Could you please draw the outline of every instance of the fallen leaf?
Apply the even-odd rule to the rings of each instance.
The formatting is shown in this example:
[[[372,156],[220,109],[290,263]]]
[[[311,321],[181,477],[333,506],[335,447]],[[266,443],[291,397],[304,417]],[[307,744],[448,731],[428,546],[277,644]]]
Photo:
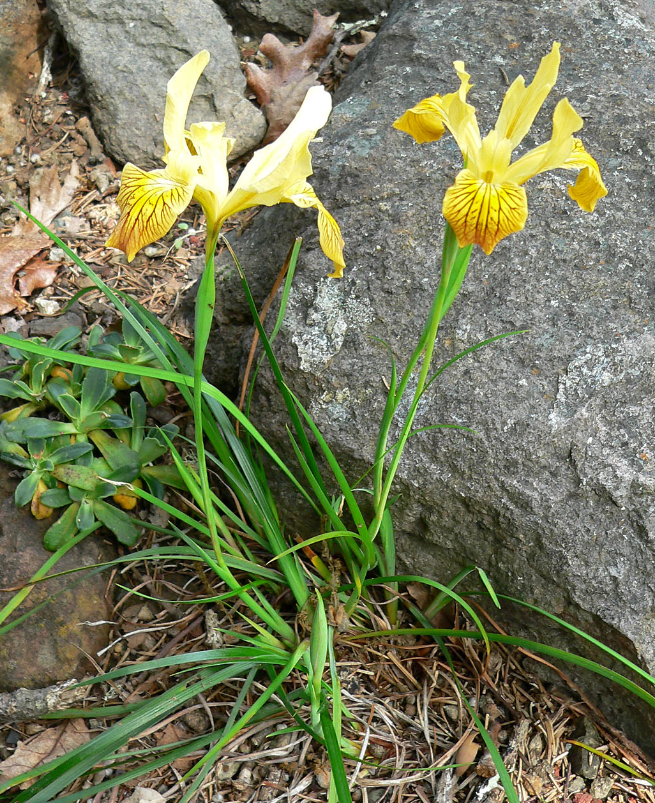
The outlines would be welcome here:
[[[69,721],[62,725],[44,730],[29,740],[19,742],[14,753],[6,759],[0,763],[0,770],[3,781],[12,779],[68,752],[88,742],[91,738],[86,722],[81,719]],[[33,781],[25,781],[20,788],[25,789],[30,787]]]
[[[124,803],[165,803],[165,798],[160,793],[153,789],[144,787],[136,787],[131,796],[124,801]]]
[[[30,213],[45,225],[49,225],[55,217],[70,205],[79,184],[79,165],[74,159],[71,164],[70,171],[61,185],[59,181],[57,164],[36,171],[30,180]]]
[[[455,757],[455,763],[462,765],[456,768],[455,773],[458,778],[468,771],[470,765],[474,762],[476,756],[480,748],[479,744],[475,742],[476,733],[471,733],[463,742],[460,746]]]
[[[17,272],[38,253],[46,247],[50,241],[48,237],[40,232],[31,234],[17,235],[0,238],[0,316],[5,314],[16,308],[23,308],[25,303],[14,289],[15,279]]]
[[[267,144],[275,140],[286,128],[296,115],[309,88],[317,84],[318,74],[310,69],[314,62],[325,55],[334,36],[332,28],[339,14],[323,16],[315,9],[312,30],[306,41],[301,45],[290,44],[285,46],[274,34],[266,34],[261,41],[260,50],[272,63],[271,70],[264,70],[255,64],[247,63],[245,69],[247,80],[268,120],[269,127],[263,142]]]
[[[57,273],[57,267],[56,263],[36,257],[26,264],[18,281],[20,294],[22,296],[28,296],[36,289],[44,288],[50,286],[55,280]]]
[[[20,295],[28,295],[36,288],[49,286],[53,282],[56,275],[56,267],[45,268],[43,264],[35,264],[32,268],[26,267],[26,273],[19,282],[20,294],[15,291],[16,273],[50,243],[50,238],[46,235],[30,220],[22,216],[13,229],[11,235],[0,239],[0,315],[4,315],[14,309],[21,309],[26,305]],[[76,161],[72,161],[69,176],[60,184],[56,165],[35,171],[30,181],[30,212],[46,226],[71,203],[78,185],[79,167]]]
[[[361,31],[360,34],[362,41],[356,44],[352,44],[342,45],[341,52],[349,58],[353,58],[371,42],[375,38],[376,34],[374,32]]]
[[[156,738],[157,745],[161,746],[170,744],[189,739],[189,733],[180,722],[171,722],[161,731],[157,733]],[[196,760],[192,757],[181,757],[173,761],[171,765],[179,772],[183,774],[189,770],[194,764]]]

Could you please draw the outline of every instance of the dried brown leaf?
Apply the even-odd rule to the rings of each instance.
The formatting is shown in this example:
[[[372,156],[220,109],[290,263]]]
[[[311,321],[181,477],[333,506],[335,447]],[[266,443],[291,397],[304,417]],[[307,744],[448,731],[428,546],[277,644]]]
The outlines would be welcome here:
[[[362,31],[361,30],[360,35],[362,42],[355,44],[350,44],[342,45],[341,50],[342,53],[349,58],[353,58],[362,50],[375,38],[376,34],[374,32]]]
[[[17,272],[37,254],[48,245],[50,241],[48,237],[40,232],[30,234],[16,235],[0,238],[0,315],[4,315],[14,309],[24,307],[25,303],[15,291],[14,286]]]
[[[72,161],[70,171],[63,184],[60,184],[58,177],[58,168],[56,164],[36,170],[30,180],[30,213],[46,226],[71,203],[79,183],[79,164],[74,160]],[[38,227],[28,219],[22,218],[14,227],[12,234],[17,235],[28,234],[39,231]]]
[[[267,118],[269,126],[264,143],[272,142],[284,131],[296,114],[309,88],[317,84],[318,74],[310,69],[315,61],[325,55],[334,35],[332,28],[339,14],[324,17],[318,11],[314,11],[313,28],[307,40],[301,45],[290,44],[285,46],[275,35],[267,34],[263,37],[260,47],[261,52],[271,60],[272,68],[266,71],[252,63],[246,64],[245,69],[248,83],[254,92]]]
[[[174,721],[165,726],[163,730],[157,733],[156,738],[157,745],[167,745],[176,743],[189,738],[189,733],[180,722]],[[195,763],[194,757],[183,757],[177,759],[172,762],[171,766],[181,773],[187,772]]]
[[[455,757],[455,763],[462,765],[456,768],[455,773],[458,778],[468,771],[470,765],[474,762],[476,756],[481,746],[475,740],[477,733],[470,733],[460,746]]]
[[[29,296],[34,290],[50,286],[54,281],[57,275],[57,264],[50,261],[39,258],[35,258],[25,265],[24,270],[18,280],[20,296]]]
[[[19,742],[14,753],[5,760],[0,763],[0,769],[3,781],[11,779],[40,765],[59,757],[89,741],[91,736],[84,720],[76,719],[56,727],[46,729],[27,741]],[[32,782],[27,780],[20,788],[28,788]]]

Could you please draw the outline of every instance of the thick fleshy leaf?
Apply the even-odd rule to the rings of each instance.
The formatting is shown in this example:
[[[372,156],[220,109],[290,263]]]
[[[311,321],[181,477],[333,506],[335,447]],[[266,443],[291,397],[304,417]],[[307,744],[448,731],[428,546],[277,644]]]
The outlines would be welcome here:
[[[35,471],[31,473],[20,482],[16,488],[15,493],[15,503],[17,507],[22,507],[30,502],[37,488],[40,478],[40,474]]]
[[[48,529],[44,535],[44,548],[54,552],[75,536],[78,532],[75,521],[79,505],[76,501],[68,507],[57,521]]]
[[[69,493],[65,488],[53,488],[44,491],[41,497],[41,501],[50,507],[55,508],[62,507],[65,505],[70,504],[71,500]]]
[[[115,470],[125,466],[129,466],[137,469],[137,474],[140,463],[138,454],[123,442],[113,437],[102,429],[89,432],[89,438],[97,447],[112,470]]]
[[[65,464],[57,466],[53,471],[51,475],[64,484],[86,491],[93,491],[96,487],[100,480],[95,470],[89,467],[78,465]]]
[[[132,546],[138,541],[139,535],[139,531],[130,518],[125,512],[101,500],[96,500],[93,504],[93,508],[95,515],[100,522],[113,532],[119,542],[128,546]]]
[[[460,248],[474,243],[481,246],[486,253],[490,254],[499,241],[506,236],[523,228],[527,217],[527,200],[524,188],[514,184],[490,184],[476,177],[468,170],[463,170],[457,177],[454,185],[447,190],[443,204],[443,214],[455,232]]]
[[[48,438],[63,434],[76,434],[76,429],[75,424],[52,421],[48,419],[34,418],[28,418],[26,419],[20,419],[8,425],[5,432],[7,437],[18,442],[25,442],[28,437],[41,438]]]
[[[170,229],[178,216],[188,205],[192,199],[195,186],[196,169],[189,166],[185,182],[173,177],[169,168],[147,172],[128,162],[123,171],[117,201],[121,209],[121,217],[105,245],[123,250],[130,262],[139,250],[165,235]]]

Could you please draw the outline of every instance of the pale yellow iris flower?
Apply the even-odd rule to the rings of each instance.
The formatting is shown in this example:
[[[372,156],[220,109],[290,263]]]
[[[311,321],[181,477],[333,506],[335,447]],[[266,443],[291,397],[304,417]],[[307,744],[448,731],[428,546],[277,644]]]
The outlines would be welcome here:
[[[183,210],[195,199],[201,206],[206,216],[208,244],[212,247],[224,221],[235,213],[258,205],[271,206],[284,202],[317,209],[321,248],[334,265],[333,277],[341,277],[344,268],[343,241],[338,224],[321,203],[307,179],[312,173],[309,143],[327,120],[331,111],[331,97],[322,86],[310,88],[294,120],[276,141],[255,152],[231,191],[226,161],[235,141],[225,136],[225,123],[201,122],[185,127],[188,108],[196,85],[210,57],[208,51],[201,51],[178,70],[168,83],[164,120],[165,168],[147,172],[130,163],[124,167],[118,199],[122,215],[105,245],[123,250],[130,261],[140,249],[165,235]]]
[[[443,215],[455,232],[460,247],[478,243],[488,255],[501,239],[524,228],[528,213],[527,198],[522,185],[537,174],[557,168],[580,170],[575,185],[569,187],[569,194],[584,211],[593,212],[597,201],[607,194],[597,163],[585,150],[581,141],[573,136],[584,124],[567,99],[560,100],[554,111],[551,139],[512,162],[512,153],[525,137],[557,78],[560,61],[560,44],[555,42],[550,53],[543,58],[532,83],[528,87],[520,75],[507,90],[495,128],[481,139],[474,107],[465,101],[471,85],[462,61],[453,62],[461,83],[456,93],[427,98],[406,112],[394,123],[394,127],[411,135],[419,144],[439,140],[446,128],[452,133],[464,157],[465,166],[444,196]]]

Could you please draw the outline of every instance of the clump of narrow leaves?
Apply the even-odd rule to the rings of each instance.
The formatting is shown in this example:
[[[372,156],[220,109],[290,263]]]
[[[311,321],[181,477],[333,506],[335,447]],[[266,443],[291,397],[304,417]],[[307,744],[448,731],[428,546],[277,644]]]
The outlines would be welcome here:
[[[10,349],[11,356],[22,361],[19,366],[11,368],[10,378],[0,378],[0,395],[22,403],[0,415],[0,458],[24,470],[24,475],[15,492],[17,506],[29,505],[37,520],[60,514],[44,534],[44,547],[56,551],[78,534],[99,522],[113,532],[119,542],[131,546],[139,539],[140,525],[129,515],[139,502],[135,489],[146,487],[157,498],[164,499],[164,485],[185,486],[174,465],[151,465],[169,451],[169,443],[179,430],[173,425],[146,430],[146,401],[138,391],[130,392],[127,412],[115,398],[118,391],[136,384],[129,375],[75,364],[69,369],[56,359],[23,352],[18,344]],[[139,345],[138,336],[124,326],[129,346],[113,337],[109,344],[103,343],[99,328],[91,331],[89,348],[127,349],[124,362],[153,361],[153,354]],[[69,352],[79,344],[82,332],[76,327],[68,327],[46,343],[49,348]],[[157,379],[147,386],[147,397],[152,405],[164,401],[165,388]],[[32,339],[33,343],[44,344],[43,339]]]

